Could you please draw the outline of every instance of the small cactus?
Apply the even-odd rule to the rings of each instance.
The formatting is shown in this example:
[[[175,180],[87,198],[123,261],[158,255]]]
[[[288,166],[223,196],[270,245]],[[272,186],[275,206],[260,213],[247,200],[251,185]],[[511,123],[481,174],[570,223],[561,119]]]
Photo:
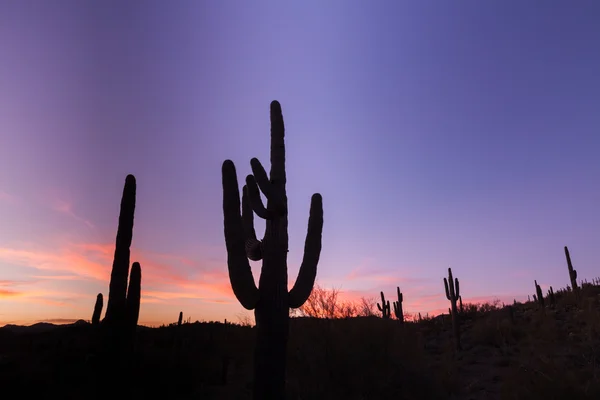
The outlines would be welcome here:
[[[548,298],[550,302],[551,307],[554,307],[556,303],[555,296],[552,286],[551,285],[548,291]]]
[[[456,349],[461,350],[460,336],[459,319],[457,308],[457,301],[460,296],[460,289],[459,282],[458,278],[453,279],[451,268],[448,268],[448,279],[444,278],[444,283],[446,295],[447,299],[451,302],[451,312],[453,329],[455,341]]]
[[[577,272],[573,267],[571,260],[569,251],[567,246],[565,246],[564,249],[568,267],[569,276],[572,288],[575,293],[578,289],[577,278]]]
[[[536,289],[536,296],[533,297],[538,299],[537,300],[541,307],[544,308],[545,304],[544,303],[544,298],[542,290],[540,286],[538,285],[536,280],[534,280],[535,285]]]
[[[378,308],[382,313],[382,318],[386,319],[390,318],[391,314],[389,299],[386,303],[385,297],[383,292],[380,292],[381,296],[381,306],[378,302],[377,306]]]
[[[180,311],[178,319],[178,326],[181,326],[183,321],[183,313],[184,312]]]
[[[403,304],[402,306],[403,300],[403,295],[398,286],[397,288],[397,296],[398,300],[394,302],[393,303],[394,313],[399,322],[402,324],[404,323]]]
[[[100,322],[100,318],[103,307],[103,297],[102,293],[98,293],[93,313],[92,320],[92,325],[98,325]]]

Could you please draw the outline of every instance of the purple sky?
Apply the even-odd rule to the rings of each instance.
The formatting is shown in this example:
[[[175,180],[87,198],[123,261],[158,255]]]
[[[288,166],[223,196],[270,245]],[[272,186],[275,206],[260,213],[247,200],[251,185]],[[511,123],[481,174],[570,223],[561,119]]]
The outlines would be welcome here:
[[[449,265],[460,280],[463,299],[523,299],[534,292],[533,280],[556,289],[569,283],[562,246],[568,245],[580,278],[598,277],[600,210],[600,163],[600,3],[596,1],[316,1],[292,2],[192,1],[15,1],[0,4],[0,231],[0,324],[47,319],[90,319],[97,292],[107,293],[120,198],[126,174],[133,173],[139,182],[133,246],[134,258],[142,263],[144,298],[139,322],[151,324],[175,321],[180,310],[193,319],[235,319],[243,310],[228,288],[222,220],[221,163],[229,157],[237,164],[239,178],[250,172],[250,157],[269,162],[269,101],[280,100],[287,128],[288,195],[290,199],[290,279],[295,279],[302,254],[311,194],[319,191],[324,197],[325,228],[318,280],[324,286],[341,288],[347,297],[378,296],[380,289],[392,296],[397,284],[403,289],[407,313],[447,309],[442,280]]]

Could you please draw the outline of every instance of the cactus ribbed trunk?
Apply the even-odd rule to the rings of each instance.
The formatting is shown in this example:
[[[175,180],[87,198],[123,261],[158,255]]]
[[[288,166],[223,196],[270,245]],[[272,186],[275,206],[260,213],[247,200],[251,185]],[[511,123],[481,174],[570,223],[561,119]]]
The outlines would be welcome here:
[[[259,161],[255,157],[251,161],[253,175],[248,175],[243,191],[240,216],[240,196],[235,167],[232,161],[226,160],[222,167],[223,191],[224,228],[230,282],[237,298],[245,309],[255,310],[257,341],[255,349],[253,399],[258,400],[285,399],[286,350],[289,328],[289,308],[298,308],[306,301],[312,290],[320,254],[323,219],[322,200],[319,194],[312,195],[308,229],[302,264],[294,287],[288,292],[287,256],[288,248],[288,223],[285,162],[284,125],[280,104],[274,100],[271,104],[271,168],[269,177]],[[254,227],[254,213],[267,222],[263,240],[257,239]],[[254,281],[248,259],[256,261],[263,260],[258,288]],[[266,208],[262,202],[260,192],[267,198]]]

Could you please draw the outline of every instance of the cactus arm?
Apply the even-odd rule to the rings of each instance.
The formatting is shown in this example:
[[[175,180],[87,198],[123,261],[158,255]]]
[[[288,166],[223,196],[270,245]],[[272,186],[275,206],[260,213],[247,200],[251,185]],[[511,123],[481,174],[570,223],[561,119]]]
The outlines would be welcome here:
[[[285,158],[285,146],[284,142],[285,130],[281,107],[280,103],[277,101],[273,101],[270,105],[271,135],[271,144],[270,159],[271,163],[270,178],[271,182],[274,187],[285,187],[286,181]]]
[[[444,278],[444,283],[446,295],[447,299],[450,301],[452,300],[449,289],[448,282],[446,278]]]
[[[273,220],[273,215],[265,207],[260,196],[259,188],[255,179],[253,175],[248,175],[246,178],[246,188],[249,201],[253,211],[261,218],[267,220]]]
[[[129,285],[127,295],[127,322],[130,329],[135,329],[138,323],[140,307],[141,289],[141,267],[138,262],[134,262],[131,269],[129,280]]]
[[[305,243],[304,253],[298,276],[295,283],[288,296],[289,308],[298,308],[307,300],[312,290],[316,276],[318,263],[322,246],[323,210],[322,199],[321,195],[317,193],[312,196],[310,210],[308,228]]]
[[[257,158],[252,158],[250,162],[253,175],[260,190],[265,196],[268,200],[271,196],[272,186],[268,176],[264,168],[260,162]]]
[[[244,233],[244,229],[240,212],[240,199],[235,166],[231,160],[227,160],[223,163],[222,170],[223,200],[224,222],[224,233],[226,245],[229,276],[233,292],[244,308],[250,310],[254,309],[259,298],[259,292],[256,286],[248,260],[246,256]]]
[[[243,186],[242,205],[242,220],[245,237],[245,250],[247,258],[253,261],[259,261],[263,258],[261,241],[257,240],[254,224],[254,214],[248,198],[248,190],[247,186]]]
[[[460,289],[459,282],[458,278],[455,278],[455,282],[454,293],[455,298],[456,298],[460,297]]]

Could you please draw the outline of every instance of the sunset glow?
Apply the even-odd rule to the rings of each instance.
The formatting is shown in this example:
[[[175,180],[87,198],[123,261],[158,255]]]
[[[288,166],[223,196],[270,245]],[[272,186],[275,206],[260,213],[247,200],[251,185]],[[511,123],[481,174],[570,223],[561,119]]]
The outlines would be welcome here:
[[[378,299],[380,290],[393,299],[397,285],[403,290],[405,313],[435,314],[448,311],[443,282],[449,266],[460,280],[463,302],[526,300],[536,278],[544,291],[569,284],[563,246],[568,245],[580,279],[600,277],[600,162],[600,83],[599,14],[567,3],[551,9],[522,2],[471,2],[468,12],[451,2],[342,2],[337,1],[276,4],[269,2],[143,2],[144,6],[65,1],[30,4],[11,0],[0,5],[0,271],[0,325],[90,320],[98,292],[107,300],[121,195],[127,173],[137,178],[137,199],[131,261],[139,261],[142,269],[140,324],[153,326],[176,321],[181,310],[186,320],[235,320],[253,313],[243,309],[232,293],[228,275],[223,230],[221,164],[226,158],[235,161],[239,179],[250,173],[250,158],[269,161],[269,102],[281,101],[286,129],[290,248],[288,274],[291,288],[302,258],[311,194],[322,193],[324,213],[323,246],[316,279],[323,288],[340,288],[342,300]],[[256,282],[261,264],[252,263]],[[258,219],[257,229],[261,234],[265,223]]]

